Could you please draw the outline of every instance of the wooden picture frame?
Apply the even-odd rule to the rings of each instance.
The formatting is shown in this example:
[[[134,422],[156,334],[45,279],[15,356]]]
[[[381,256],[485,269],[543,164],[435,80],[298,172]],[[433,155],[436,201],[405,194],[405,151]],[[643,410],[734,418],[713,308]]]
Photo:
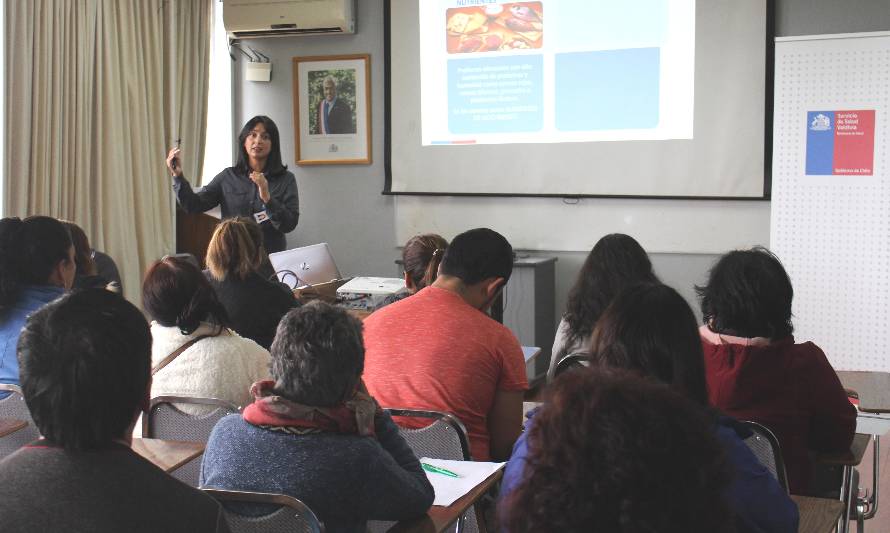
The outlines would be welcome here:
[[[293,97],[296,163],[300,165],[371,164],[371,111],[370,56],[366,54],[293,57]]]

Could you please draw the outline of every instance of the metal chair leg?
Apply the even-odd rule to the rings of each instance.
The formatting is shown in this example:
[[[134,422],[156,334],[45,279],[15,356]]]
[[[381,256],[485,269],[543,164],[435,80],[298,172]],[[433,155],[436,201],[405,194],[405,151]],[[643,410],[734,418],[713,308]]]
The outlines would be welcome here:
[[[839,520],[837,529],[838,533],[849,533],[849,526],[853,504],[853,472],[854,470],[852,466],[844,466],[841,489],[840,496],[840,500],[845,503],[843,512]]]

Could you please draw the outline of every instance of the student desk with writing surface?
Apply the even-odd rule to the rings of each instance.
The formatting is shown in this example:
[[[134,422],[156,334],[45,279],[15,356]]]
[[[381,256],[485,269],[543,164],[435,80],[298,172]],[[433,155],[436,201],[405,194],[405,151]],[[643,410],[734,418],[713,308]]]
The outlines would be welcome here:
[[[0,418],[0,438],[7,436],[26,427],[27,427],[28,423],[23,420],[8,418]]]

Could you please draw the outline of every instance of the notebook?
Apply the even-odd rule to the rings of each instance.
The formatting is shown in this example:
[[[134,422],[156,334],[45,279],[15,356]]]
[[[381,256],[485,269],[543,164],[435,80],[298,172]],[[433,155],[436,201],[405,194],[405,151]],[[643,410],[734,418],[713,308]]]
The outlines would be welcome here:
[[[269,254],[270,261],[280,281],[294,288],[326,282],[337,279],[341,277],[327,243],[320,243],[312,245]]]

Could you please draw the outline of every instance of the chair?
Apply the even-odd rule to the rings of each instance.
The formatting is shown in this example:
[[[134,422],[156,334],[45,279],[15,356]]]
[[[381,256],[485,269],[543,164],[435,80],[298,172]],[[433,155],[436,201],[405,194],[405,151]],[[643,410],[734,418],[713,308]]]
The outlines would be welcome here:
[[[40,438],[40,433],[33,421],[19,386],[8,384],[0,384],[0,392],[10,392],[8,396],[0,401],[0,417],[28,421],[28,426],[0,439],[0,460],[23,446]]]
[[[589,354],[586,352],[573,352],[573,353],[566,355],[559,360],[548,373],[547,380],[548,383],[552,382],[556,377],[569,369],[587,367],[589,363]]]
[[[205,488],[201,490],[221,502],[228,525],[233,533],[322,533],[321,525],[315,514],[302,502],[294,497],[278,494],[210,489]],[[225,503],[253,503],[276,506],[280,507],[268,514],[258,516],[251,516],[240,514],[228,508]]]
[[[151,399],[149,410],[143,417],[143,437],[206,443],[217,421],[230,414],[239,412],[239,408],[227,401],[211,398],[201,398],[170,396],[159,396]],[[173,472],[173,476],[194,487],[198,486],[201,458],[197,457]],[[200,415],[188,414],[175,407],[182,404],[205,406],[211,410],[207,413]]]
[[[468,433],[462,422],[451,414],[435,411],[394,408],[383,408],[392,416],[431,420],[432,424],[419,428],[411,428],[399,427],[399,432],[418,458],[425,457],[450,460],[471,460]],[[474,533],[478,530],[475,508],[471,507],[458,521],[455,528],[455,533]],[[374,533],[388,530],[394,522],[370,521],[367,528]]]
[[[777,480],[781,487],[787,492],[788,488],[787,476],[779,442],[773,432],[766,427],[756,422],[750,421],[739,421],[742,425],[749,429],[753,434],[744,440],[745,443],[753,453],[758,460],[770,471]]]

